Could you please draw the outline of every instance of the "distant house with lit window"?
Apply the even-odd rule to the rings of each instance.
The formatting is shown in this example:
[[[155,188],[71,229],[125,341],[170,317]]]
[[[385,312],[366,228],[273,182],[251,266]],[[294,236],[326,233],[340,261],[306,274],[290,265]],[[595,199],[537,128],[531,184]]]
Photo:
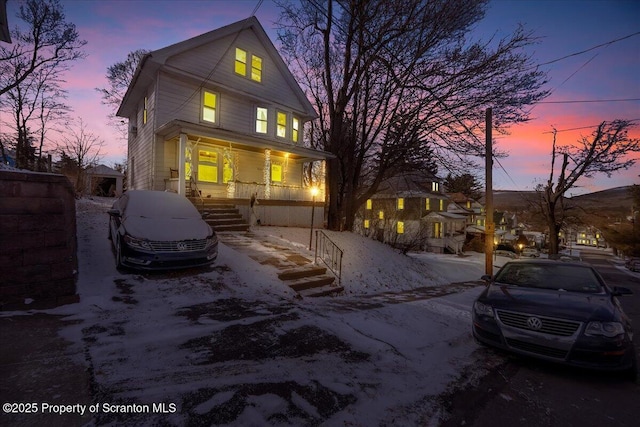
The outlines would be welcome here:
[[[464,241],[465,217],[448,211],[450,200],[442,191],[442,182],[438,177],[417,173],[407,173],[382,182],[378,191],[370,198],[359,212],[356,223],[360,232],[365,235],[394,246],[409,250],[422,250],[440,253],[445,252],[457,253],[461,251]]]
[[[258,216],[263,224],[284,225],[303,225],[296,222],[298,218],[307,218],[304,225],[308,225],[312,197],[309,183],[304,180],[303,167],[313,162],[322,162],[332,155],[305,146],[303,138],[305,124],[318,116],[257,19],[252,17],[149,53],[142,58],[116,115],[128,119],[128,188],[176,191],[180,194],[205,199],[224,199],[236,205],[248,217],[250,198],[255,194],[260,202]],[[316,200],[324,201],[324,184],[317,183],[320,192]],[[315,221],[321,226],[323,209],[315,209],[319,214]]]

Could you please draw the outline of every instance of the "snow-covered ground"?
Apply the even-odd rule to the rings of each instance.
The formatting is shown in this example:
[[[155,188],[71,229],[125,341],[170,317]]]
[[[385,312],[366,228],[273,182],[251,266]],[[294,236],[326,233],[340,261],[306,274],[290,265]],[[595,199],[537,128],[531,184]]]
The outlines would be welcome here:
[[[63,329],[62,335],[73,343],[79,363],[88,367],[93,376],[95,400],[129,412],[147,408],[151,413],[112,414],[103,407],[94,420],[94,424],[133,425],[340,425],[363,426],[386,425],[437,425],[443,412],[437,396],[461,382],[471,380],[484,372],[491,355],[474,343],[470,333],[470,306],[482,287],[475,283],[484,272],[484,256],[476,253],[463,257],[429,254],[403,255],[383,244],[351,233],[327,232],[332,240],[344,251],[342,283],[346,293],[337,297],[299,299],[277,277],[275,268],[254,261],[245,254],[220,244],[218,261],[210,271],[161,274],[123,274],[117,271],[107,234],[107,211],[112,199],[80,199],[77,204],[79,274],[78,283],[79,303],[46,311],[80,321]],[[253,231],[258,237],[271,238],[310,257],[308,228],[260,227]],[[152,404],[165,403],[166,413],[154,413]]]

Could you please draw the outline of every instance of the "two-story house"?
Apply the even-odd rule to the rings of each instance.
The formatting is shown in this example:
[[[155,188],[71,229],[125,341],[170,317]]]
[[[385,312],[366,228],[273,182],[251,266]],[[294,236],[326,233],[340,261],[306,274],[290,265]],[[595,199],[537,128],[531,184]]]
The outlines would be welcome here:
[[[282,225],[309,225],[312,199],[311,185],[304,180],[303,167],[307,164],[326,160],[331,154],[306,147],[303,138],[305,124],[317,116],[314,109],[257,19],[252,17],[149,53],[142,58],[116,115],[128,119],[128,188],[176,191],[181,195],[213,199],[226,199],[241,207],[248,217],[250,199],[254,194],[260,202],[260,215],[263,224]],[[322,224],[324,186],[322,182],[313,184],[318,186],[316,226]]]
[[[376,194],[369,199],[359,213],[357,222],[361,233],[386,243],[402,248],[438,252],[450,251],[455,253],[461,251],[464,240],[465,217],[448,211],[450,200],[443,192],[441,180],[436,177],[419,173],[407,173],[384,181]]]

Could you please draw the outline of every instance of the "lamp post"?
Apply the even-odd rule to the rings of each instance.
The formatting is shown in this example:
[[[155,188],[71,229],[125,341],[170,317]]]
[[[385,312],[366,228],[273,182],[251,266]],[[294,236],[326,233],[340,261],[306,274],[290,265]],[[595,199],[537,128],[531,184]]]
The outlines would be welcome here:
[[[494,262],[497,261],[497,250],[498,240],[495,236],[494,238]]]
[[[309,250],[311,250],[312,246],[313,230],[314,216],[315,202],[315,198],[318,193],[318,189],[315,187],[311,187],[312,201],[311,222],[310,231],[310,235]]]
[[[518,245],[519,251],[519,256],[521,257],[524,244],[523,243],[519,243]]]

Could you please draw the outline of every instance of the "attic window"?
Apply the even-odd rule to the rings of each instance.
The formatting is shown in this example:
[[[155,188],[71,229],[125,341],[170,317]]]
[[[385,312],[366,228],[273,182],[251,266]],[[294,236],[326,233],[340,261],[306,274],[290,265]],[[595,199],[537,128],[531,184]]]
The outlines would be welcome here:
[[[240,48],[236,48],[235,54],[234,69],[235,73],[244,77],[248,77],[248,61],[250,56],[250,61],[251,73],[249,77],[254,81],[261,82],[262,78],[262,71],[263,67],[262,58],[258,56],[250,54],[247,51]]]
[[[235,63],[235,72],[240,75],[246,76],[247,68],[247,53],[244,49],[236,48]]]
[[[432,191],[435,192],[439,192],[439,183],[437,182],[432,182]]]
[[[252,59],[251,64],[252,64],[251,73],[251,79],[257,82],[261,82],[262,70],[262,60],[259,56],[252,55]]]

